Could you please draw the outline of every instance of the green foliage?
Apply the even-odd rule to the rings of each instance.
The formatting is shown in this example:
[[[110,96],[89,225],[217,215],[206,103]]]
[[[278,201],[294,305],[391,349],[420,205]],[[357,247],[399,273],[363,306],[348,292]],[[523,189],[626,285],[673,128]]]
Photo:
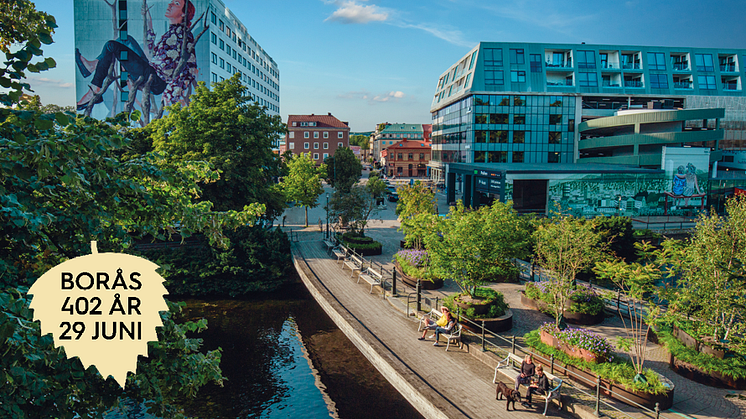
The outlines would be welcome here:
[[[191,97],[190,106],[182,108],[180,104],[171,105],[165,117],[152,122],[145,128],[152,138],[154,150],[168,157],[162,165],[176,166],[199,161],[209,162],[211,168],[220,171],[220,178],[215,181],[201,183],[202,199],[214,203],[216,210],[240,210],[250,203],[261,203],[266,207],[265,217],[270,220],[277,218],[284,211],[285,205],[284,197],[276,181],[283,173],[282,160],[272,152],[272,145],[286,129],[280,117],[269,115],[252,100],[247,88],[241,84],[238,73],[229,79],[212,84],[212,90],[202,82]]]
[[[485,287],[478,287],[474,290],[473,297],[484,300],[481,303],[490,305],[489,309],[486,314],[476,314],[474,307],[468,308],[465,312],[461,312],[462,309],[454,302],[461,297],[468,295],[467,293],[455,293],[443,299],[443,304],[453,313],[459,313],[472,320],[487,319],[491,319],[499,317],[505,314],[509,306],[504,300],[504,296],[501,292]]]
[[[370,147],[370,139],[368,136],[362,135],[354,135],[350,137],[349,142],[352,145],[358,146],[363,150],[368,150]]]
[[[352,151],[348,147],[337,148],[334,155],[327,157],[324,161],[327,167],[327,175],[326,180],[328,184],[335,188],[336,192],[345,193],[350,192],[351,188],[358,182],[362,175],[362,165]]]
[[[616,383],[630,390],[654,394],[664,394],[668,389],[663,383],[656,372],[650,369],[645,369],[643,373],[647,380],[647,383],[635,382],[634,378],[637,373],[635,366],[631,362],[615,357],[613,361],[599,363],[587,362],[575,357],[571,357],[559,349],[548,346],[541,342],[540,336],[538,330],[534,330],[523,336],[526,344],[548,357],[553,354],[555,360],[567,365],[572,365],[591,372],[595,375],[599,376],[603,379]]]
[[[401,219],[400,231],[404,232],[407,245],[417,248],[423,248],[424,244],[424,238],[432,229],[435,219],[426,217],[418,217],[423,214],[436,214],[436,202],[434,194],[430,188],[420,181],[416,181],[413,185],[406,185],[398,188],[399,201],[396,208],[396,213]]]
[[[289,239],[279,228],[272,230],[256,226],[252,227],[245,226],[227,233],[231,246],[226,249],[206,245],[193,247],[165,248],[143,251],[144,256],[161,266],[161,274],[166,280],[165,285],[170,294],[189,296],[241,296],[254,292],[275,290],[288,281],[292,270]]]
[[[672,333],[671,327],[664,323],[657,323],[656,333],[660,342],[664,344],[667,350],[677,359],[695,366],[708,374],[714,372],[736,379],[742,379],[746,378],[746,359],[741,353],[734,356],[730,356],[720,359],[711,355],[699,352],[692,348],[686,346],[677,339]]]
[[[612,216],[609,217],[595,217],[593,225],[594,231],[599,234],[601,242],[608,243],[608,248],[612,254],[619,258],[632,262],[636,257],[634,249],[635,238],[630,217]]]
[[[343,226],[350,225],[352,232],[360,236],[364,236],[365,228],[371,217],[379,213],[380,209],[377,204],[378,199],[382,197],[385,190],[385,184],[380,179],[373,177],[365,185],[354,185],[346,192],[339,189],[335,190],[329,203],[329,214],[331,218],[339,219]]]
[[[604,308],[604,303],[602,298],[590,290],[580,286],[570,290],[568,301],[570,302],[569,312],[593,315],[596,315],[602,312]],[[554,297],[549,291],[551,286],[547,281],[536,283],[527,282],[525,288],[525,296],[533,300],[541,301],[548,305],[554,302]],[[554,314],[552,310],[545,310],[549,314]]]
[[[311,158],[309,153],[302,153],[288,161],[288,175],[283,178],[280,185],[285,195],[285,201],[294,201],[296,206],[303,206],[305,209],[305,226],[308,227],[308,207],[315,208],[318,204],[317,199],[324,191],[322,184],[322,178],[326,176],[326,166],[322,164],[320,167],[316,167],[315,163]]]
[[[489,280],[512,272],[515,268],[512,263],[512,258],[521,258],[527,255],[529,244],[529,226],[526,220],[518,215],[512,208],[510,203],[506,204],[496,201],[493,205],[481,207],[475,210],[468,210],[460,203],[451,209],[447,217],[438,217],[433,228],[425,238],[425,244],[428,250],[434,274],[442,278],[453,278],[464,292],[471,293],[474,288]]]

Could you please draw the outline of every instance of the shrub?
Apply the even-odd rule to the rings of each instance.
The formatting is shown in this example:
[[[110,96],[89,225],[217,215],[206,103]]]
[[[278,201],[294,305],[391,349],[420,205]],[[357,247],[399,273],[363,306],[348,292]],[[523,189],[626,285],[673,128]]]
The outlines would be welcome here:
[[[539,330],[548,333],[563,342],[569,345],[584,349],[594,354],[598,360],[613,360],[613,348],[607,339],[589,330],[580,328],[567,328],[559,331],[554,323],[544,323]]]
[[[461,314],[472,320],[485,319],[491,319],[504,315],[509,306],[504,300],[503,294],[490,288],[479,287],[474,290],[474,296],[480,298],[484,299],[484,304],[490,304],[488,313],[476,315],[474,308],[469,308]],[[453,314],[458,312],[462,309],[456,305],[455,300],[461,296],[467,295],[463,293],[455,293],[443,299],[443,303]]]
[[[604,308],[604,303],[602,298],[591,288],[580,283],[571,293],[569,297],[570,307],[567,311],[575,313],[587,314],[592,315],[596,315],[602,312]],[[539,300],[549,304],[553,302],[547,286],[547,282],[530,282],[526,284],[525,293],[526,297],[535,300]]]
[[[372,238],[364,236],[351,232],[347,232],[341,235],[341,240],[348,243],[363,244],[369,244],[375,242]]]

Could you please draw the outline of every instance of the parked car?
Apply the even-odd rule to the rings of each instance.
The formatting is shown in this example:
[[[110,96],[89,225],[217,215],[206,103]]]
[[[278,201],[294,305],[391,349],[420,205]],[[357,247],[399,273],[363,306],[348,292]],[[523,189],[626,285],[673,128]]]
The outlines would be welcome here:
[[[398,193],[397,192],[393,192],[388,195],[388,201],[391,202],[397,202],[399,199]]]

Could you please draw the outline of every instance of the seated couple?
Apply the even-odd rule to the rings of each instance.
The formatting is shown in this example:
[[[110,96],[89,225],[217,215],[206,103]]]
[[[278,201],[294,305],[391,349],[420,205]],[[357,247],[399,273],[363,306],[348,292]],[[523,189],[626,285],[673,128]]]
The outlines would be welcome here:
[[[546,395],[549,391],[549,384],[548,377],[544,374],[542,365],[537,365],[533,363],[531,354],[527,354],[521,365],[521,373],[515,378],[515,391],[519,391],[520,384],[525,384],[529,386],[526,395],[526,401],[521,404],[525,407],[531,408],[531,399],[533,394]]]
[[[422,336],[417,339],[420,340],[424,340],[428,330],[434,330],[434,335],[430,336],[435,338],[434,346],[439,346],[439,336],[441,333],[446,334],[451,334],[456,324],[455,320],[447,307],[442,307],[441,310],[442,313],[439,319],[435,322],[426,317],[422,321],[424,326]]]

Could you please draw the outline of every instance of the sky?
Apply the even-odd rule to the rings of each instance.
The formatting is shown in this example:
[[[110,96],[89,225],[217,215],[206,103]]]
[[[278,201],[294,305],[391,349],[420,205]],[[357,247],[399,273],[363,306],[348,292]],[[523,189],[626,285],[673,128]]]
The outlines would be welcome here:
[[[380,122],[423,124],[431,123],[430,106],[439,76],[481,41],[507,42],[574,43],[729,48],[746,48],[746,31],[742,25],[746,16],[746,3],[741,0],[632,0],[628,1],[572,0],[431,0],[423,1],[401,0],[222,0],[244,24],[251,35],[278,64],[280,73],[280,114],[284,122],[292,114],[331,114],[348,123],[353,132],[373,131]],[[73,0],[36,0],[36,8],[55,16],[58,26],[54,35],[55,43],[44,47],[45,55],[55,58],[58,67],[49,71],[32,75],[27,79],[44,104],[73,105],[75,101]]]

